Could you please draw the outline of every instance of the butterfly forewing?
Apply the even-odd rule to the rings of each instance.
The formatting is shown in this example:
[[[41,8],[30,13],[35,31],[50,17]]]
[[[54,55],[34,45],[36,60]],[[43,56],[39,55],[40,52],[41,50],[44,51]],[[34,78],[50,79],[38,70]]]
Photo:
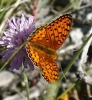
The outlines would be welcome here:
[[[51,48],[52,44],[51,45],[49,34],[47,34],[45,27],[46,27],[48,26],[44,26],[40,28],[35,31],[32,35],[32,36],[29,37],[29,41],[32,43],[39,44],[46,47],[47,48]]]
[[[55,50],[59,49],[61,45],[65,42],[66,39],[69,34],[70,30],[71,30],[72,18],[70,14],[67,14],[63,15],[58,18],[54,21],[52,22],[48,25],[46,25],[38,29],[34,32],[32,36],[30,36],[31,38],[30,37],[30,42],[37,43],[46,47],[46,48],[50,48]]]

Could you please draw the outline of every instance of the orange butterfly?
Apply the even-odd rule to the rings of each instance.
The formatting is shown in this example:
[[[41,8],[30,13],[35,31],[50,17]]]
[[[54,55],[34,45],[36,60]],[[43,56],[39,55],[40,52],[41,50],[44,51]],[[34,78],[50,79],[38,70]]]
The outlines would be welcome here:
[[[26,48],[28,55],[35,65],[39,67],[42,71],[42,74],[45,79],[49,82],[53,82],[58,79],[59,75],[59,70],[55,60],[58,56],[57,55],[56,50],[59,49],[62,44],[63,44],[67,37],[71,28],[72,20],[72,16],[70,14],[67,14],[63,15],[58,18],[54,21],[52,22],[48,25],[43,26],[35,31],[31,36],[29,36],[27,44],[26,43]]]

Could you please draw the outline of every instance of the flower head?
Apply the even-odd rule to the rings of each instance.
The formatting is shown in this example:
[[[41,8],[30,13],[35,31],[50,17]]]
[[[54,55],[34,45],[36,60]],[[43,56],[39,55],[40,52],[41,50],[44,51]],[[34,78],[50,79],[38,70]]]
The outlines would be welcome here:
[[[8,27],[9,27],[7,31],[4,32],[4,35],[0,41],[0,43],[1,45],[6,47],[7,49],[1,52],[2,57],[2,61],[4,61],[10,57],[23,42],[27,40],[28,36],[34,31],[35,27],[35,21],[33,20],[33,16],[30,16],[28,19],[22,14],[21,18],[15,19],[17,18],[13,17],[12,18],[11,22],[10,20],[7,21]],[[31,61],[28,57],[27,53],[25,49],[25,47],[23,47],[14,58],[11,62],[10,65],[12,70],[15,69],[19,70],[18,69],[22,66],[23,63],[24,65],[24,66],[26,69],[29,65],[31,69],[35,68],[33,67],[33,63]]]

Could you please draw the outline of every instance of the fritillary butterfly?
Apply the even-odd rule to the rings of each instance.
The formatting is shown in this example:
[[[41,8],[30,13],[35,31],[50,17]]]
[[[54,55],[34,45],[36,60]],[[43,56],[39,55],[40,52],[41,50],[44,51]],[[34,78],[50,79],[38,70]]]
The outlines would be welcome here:
[[[59,70],[55,60],[58,56],[57,55],[56,50],[59,49],[62,44],[63,44],[67,37],[71,28],[72,20],[72,16],[70,14],[67,14],[63,15],[58,18],[54,21],[47,25],[43,26],[35,31],[34,32],[30,37],[29,35],[28,41],[26,45],[26,48],[28,55],[36,66],[37,66],[42,70],[42,74],[45,79],[50,83],[53,82],[58,79],[59,75]]]

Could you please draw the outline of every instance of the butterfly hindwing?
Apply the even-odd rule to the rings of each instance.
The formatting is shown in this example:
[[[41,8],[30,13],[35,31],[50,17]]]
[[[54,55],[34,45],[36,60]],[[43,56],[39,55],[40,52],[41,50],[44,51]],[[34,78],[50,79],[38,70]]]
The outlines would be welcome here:
[[[35,65],[39,67],[42,71],[42,74],[45,79],[50,83],[53,82],[58,79],[59,71],[55,60],[49,55],[44,52],[39,50],[39,49],[36,48],[31,46],[30,43],[27,43],[26,48],[29,55],[29,56]]]

